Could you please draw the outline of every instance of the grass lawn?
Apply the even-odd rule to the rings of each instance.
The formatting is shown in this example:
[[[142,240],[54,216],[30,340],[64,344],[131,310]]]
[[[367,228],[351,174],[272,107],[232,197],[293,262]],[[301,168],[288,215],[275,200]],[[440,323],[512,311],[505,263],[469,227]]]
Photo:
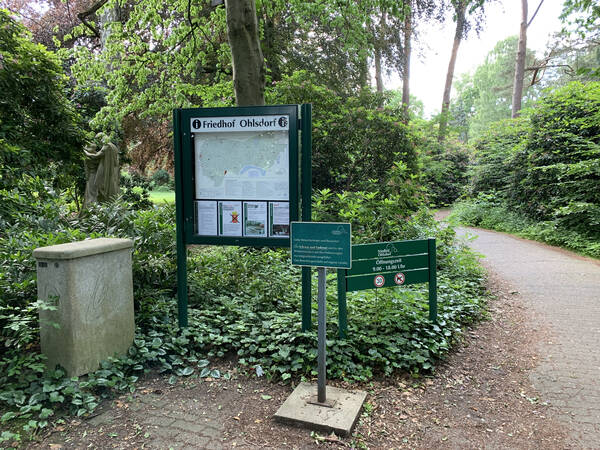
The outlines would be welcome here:
[[[164,202],[171,203],[175,203],[175,191],[152,191],[149,193],[149,197],[152,202],[156,204],[161,204]]]

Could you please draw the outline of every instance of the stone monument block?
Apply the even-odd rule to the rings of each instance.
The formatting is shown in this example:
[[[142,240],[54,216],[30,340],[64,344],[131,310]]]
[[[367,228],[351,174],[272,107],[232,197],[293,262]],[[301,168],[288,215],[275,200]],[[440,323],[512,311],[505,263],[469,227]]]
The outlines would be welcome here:
[[[108,357],[126,353],[134,338],[134,317],[132,267],[132,240],[101,238],[34,249],[33,255],[37,261],[38,298],[56,306],[56,311],[40,311],[41,351],[48,359],[48,367],[52,370],[58,363],[65,368],[69,376],[76,376],[92,372],[98,368],[100,362]],[[58,323],[59,329],[52,324]]]

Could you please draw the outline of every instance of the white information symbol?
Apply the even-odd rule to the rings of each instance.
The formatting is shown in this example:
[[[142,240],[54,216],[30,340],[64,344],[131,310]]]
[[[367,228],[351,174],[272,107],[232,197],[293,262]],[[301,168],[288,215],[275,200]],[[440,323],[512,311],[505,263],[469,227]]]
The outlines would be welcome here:
[[[376,275],[374,279],[374,284],[377,288],[382,287],[385,283],[385,279],[383,275]]]
[[[402,285],[405,281],[405,275],[402,273],[397,273],[394,278],[395,283],[398,285]]]

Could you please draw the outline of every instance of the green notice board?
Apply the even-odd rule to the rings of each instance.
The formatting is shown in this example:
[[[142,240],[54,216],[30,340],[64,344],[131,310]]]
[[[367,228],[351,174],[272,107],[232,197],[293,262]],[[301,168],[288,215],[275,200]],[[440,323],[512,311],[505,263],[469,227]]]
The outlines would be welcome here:
[[[349,223],[291,222],[291,253],[293,265],[312,267],[324,267],[344,269],[350,269],[352,264],[351,227]]]
[[[347,331],[347,315],[346,292],[400,286],[421,283],[429,283],[429,317],[434,323],[437,319],[437,278],[436,245],[434,238],[418,240],[388,242],[369,244],[361,244],[352,246],[352,267],[348,270],[338,270],[338,298],[339,334],[341,338],[345,338]]]

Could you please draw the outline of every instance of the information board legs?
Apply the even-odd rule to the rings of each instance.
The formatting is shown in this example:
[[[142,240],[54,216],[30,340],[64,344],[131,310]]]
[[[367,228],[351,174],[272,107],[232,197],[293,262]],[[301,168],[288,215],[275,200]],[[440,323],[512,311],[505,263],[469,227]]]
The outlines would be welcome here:
[[[338,333],[340,339],[345,339],[347,335],[347,312],[346,289],[346,269],[338,269],[337,274],[338,296],[338,325],[339,329]]]
[[[436,242],[434,238],[430,238],[428,241],[429,269],[429,318],[433,323],[437,322],[437,273],[436,250]]]
[[[187,308],[188,304],[187,287],[187,245],[178,242],[177,249],[177,284],[178,306],[178,324],[180,328],[188,327],[188,312]]]
[[[322,267],[317,268],[318,274],[318,392],[317,399],[319,403],[326,403],[326,268]]]
[[[311,306],[311,267],[303,267],[302,270],[302,331],[308,331],[312,329]]]

